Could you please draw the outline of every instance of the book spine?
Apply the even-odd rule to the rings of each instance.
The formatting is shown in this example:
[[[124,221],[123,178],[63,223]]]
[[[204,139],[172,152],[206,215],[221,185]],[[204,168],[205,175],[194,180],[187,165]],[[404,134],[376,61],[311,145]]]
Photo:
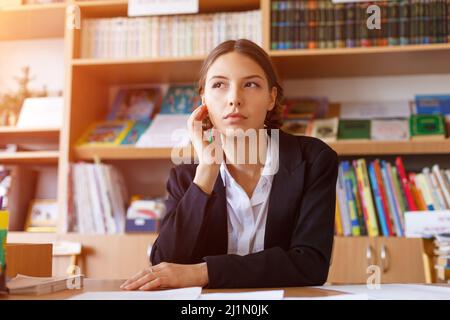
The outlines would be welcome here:
[[[364,189],[363,175],[359,164],[357,160],[353,160],[353,165],[355,170],[358,187],[358,189],[361,201],[362,207],[363,212],[367,227],[367,231],[369,236],[378,236],[378,229],[376,223],[374,224],[369,214],[368,204],[366,196]]]
[[[346,47],[355,47],[356,45],[355,41],[356,41],[355,35],[356,21],[355,22],[356,16],[356,4],[354,3],[346,3],[345,6],[345,14],[346,12],[345,21],[345,33]]]
[[[377,215],[375,211],[371,188],[365,159],[359,159],[358,161],[361,172],[361,176],[363,185],[363,190],[366,201],[368,211],[368,215],[370,220],[370,224],[372,227],[374,236],[378,236],[380,232],[379,231],[377,219]]]
[[[378,45],[381,46],[387,46],[388,44],[388,32],[389,28],[388,19],[388,6],[387,1],[380,1],[379,4],[381,12],[381,30],[380,39]]]
[[[408,45],[410,42],[410,38],[411,36],[410,31],[410,27],[411,15],[410,10],[411,6],[410,5],[409,0],[401,0],[399,3],[399,39],[400,45]]]
[[[318,14],[317,9],[317,0],[308,0],[308,49],[314,49],[318,47],[317,38],[317,18]]]
[[[317,0],[317,11],[316,15],[317,29],[317,47],[321,49],[327,48],[326,47],[326,27],[327,23],[326,18],[326,13],[325,0]]]
[[[336,201],[335,210],[335,235],[338,236],[344,236],[342,224],[341,219],[341,215],[338,201]]]
[[[346,198],[347,198],[344,181],[344,174],[342,164],[339,165],[338,173],[337,194],[338,194],[339,208],[340,209],[343,232],[345,236],[349,236],[352,235],[350,224],[351,223],[349,213],[349,209],[348,204]]]
[[[431,211],[435,210],[434,208],[432,194],[431,195],[431,190],[429,189],[424,177],[425,176],[421,173],[415,175],[415,180],[417,188],[418,188],[422,195],[424,199],[426,207],[426,210],[430,210]]]
[[[352,187],[352,192],[353,198],[355,202],[356,207],[356,211],[358,215],[358,219],[360,228],[360,233],[364,236],[368,235],[368,228],[364,214],[360,197],[359,196],[359,192],[357,180],[356,175],[356,173],[353,167],[349,164],[348,163],[349,168],[348,173],[349,173],[349,177],[351,181]]]
[[[300,0],[299,7],[300,5],[300,20],[299,24],[300,32],[300,39],[299,48],[302,49],[307,49],[308,47],[309,35],[309,8],[308,1],[306,0]]]
[[[345,39],[345,30],[346,26],[345,17],[345,8],[344,4],[340,3],[336,3],[338,4],[334,4],[334,15],[335,21],[334,40],[335,44],[333,45],[337,48],[343,48],[346,46]]]
[[[382,178],[380,167],[379,160],[375,160],[373,164],[375,175],[377,181],[378,189],[380,193],[383,208],[384,218],[390,236],[394,236],[395,232],[393,228],[393,219],[392,214],[389,207],[386,193],[387,191]]]
[[[326,27],[325,25],[326,30],[325,34],[326,42],[326,47],[329,48],[334,48],[335,46],[335,37],[334,39],[335,33],[335,19],[334,15],[335,11],[333,5],[333,4],[330,0],[326,0],[325,3],[325,13]]]
[[[372,44],[370,37],[369,30],[367,26],[367,16],[366,11],[369,3],[365,2],[360,2],[362,3],[357,3],[356,8],[356,13],[357,33],[355,37],[355,38],[357,42],[357,46],[365,47],[369,47],[373,45]]]
[[[302,11],[301,1],[299,0],[295,0],[293,3],[293,23],[292,21],[293,27],[293,47],[294,49],[298,49],[300,48],[301,36],[301,23],[302,19],[301,15]]]
[[[420,4],[419,0],[410,0],[410,38],[409,43],[412,44],[418,44],[419,42],[419,24]]]
[[[398,45],[399,43],[399,21],[398,6],[398,2],[396,1],[388,1],[388,45],[392,46],[394,45]]]
[[[401,157],[397,157],[395,161],[400,177],[401,183],[403,190],[404,194],[405,194],[408,206],[408,210],[412,211],[416,211],[417,209],[414,202],[410,189],[408,180],[406,176],[406,172],[404,167],[403,162]]]
[[[390,209],[393,214],[395,230],[396,230],[396,235],[399,237],[403,236],[403,230],[402,226],[400,222],[398,206],[397,207],[392,181],[390,177],[388,167],[386,162],[382,161],[381,171],[382,173],[384,184],[386,187],[387,192],[386,193],[388,197]]]
[[[385,220],[385,214],[384,212],[382,203],[380,190],[378,188],[377,182],[373,165],[373,163],[369,163],[369,176],[372,188],[379,220],[380,222],[381,229],[383,236],[389,237],[389,231],[387,227],[387,224]]]

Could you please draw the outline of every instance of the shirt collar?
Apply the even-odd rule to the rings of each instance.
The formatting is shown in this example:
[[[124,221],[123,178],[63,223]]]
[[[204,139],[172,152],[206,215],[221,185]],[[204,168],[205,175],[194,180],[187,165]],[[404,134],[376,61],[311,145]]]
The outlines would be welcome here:
[[[261,173],[261,177],[268,180],[268,182],[271,182],[274,174],[273,166],[278,166],[278,157],[274,157],[274,152],[272,151],[278,150],[278,147],[276,139],[271,139],[271,137],[267,134],[267,130],[265,130],[265,134],[267,139],[267,144],[268,142],[267,148],[265,164],[263,168]],[[223,161],[220,166],[220,172],[224,187],[225,186],[229,186],[232,180],[234,181],[226,165],[225,161]],[[278,152],[275,154],[278,155]]]

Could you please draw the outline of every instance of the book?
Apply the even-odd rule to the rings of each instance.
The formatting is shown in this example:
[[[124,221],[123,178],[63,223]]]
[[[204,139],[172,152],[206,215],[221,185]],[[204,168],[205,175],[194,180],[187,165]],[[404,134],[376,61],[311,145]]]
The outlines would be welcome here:
[[[82,275],[61,276],[57,277],[33,277],[19,274],[6,283],[10,294],[17,295],[39,295],[66,290],[75,286],[80,289],[83,285],[83,280],[84,276]]]
[[[304,96],[302,97],[298,97],[286,99],[284,113],[284,118],[287,119],[293,118],[298,119],[300,118],[305,119],[314,119],[321,118],[325,117],[328,111],[329,103],[328,98],[320,96]]]
[[[371,127],[370,120],[339,120],[338,131],[338,139],[343,140],[356,139],[360,140],[361,139],[370,139]]]
[[[282,125],[280,129],[287,133],[294,135],[307,135],[307,136],[311,135],[313,121],[312,120],[304,119],[288,119],[284,120]]]
[[[341,103],[340,112],[340,119],[349,119],[353,120],[360,119],[406,119],[410,117],[411,113],[409,103],[408,101],[367,101],[363,102],[345,102]]]
[[[371,121],[371,131],[370,136],[372,140],[379,141],[404,141],[409,139],[409,125],[408,120],[404,119],[399,120],[397,119],[375,119]]]
[[[425,115],[435,114],[450,115],[450,94],[448,95],[415,95],[415,113]]]
[[[79,139],[77,143],[79,145],[89,145],[102,146],[119,145],[122,141],[127,135],[130,130],[133,126],[134,122],[127,120],[117,120],[113,121],[109,121],[97,122],[91,125]]]
[[[34,97],[32,98],[26,98],[21,109],[17,123],[17,127],[22,128],[61,128],[63,121],[63,114],[64,104],[63,97]]]
[[[312,125],[311,135],[322,140],[327,143],[337,141],[338,123],[338,117],[323,119],[317,119],[313,120]]]
[[[160,107],[162,96],[161,89],[156,87],[152,87],[148,88],[123,88],[118,90],[110,111],[106,119],[111,121],[115,120],[129,120],[147,122],[153,118],[154,114]]]
[[[149,121],[135,121],[133,125],[130,129],[129,131],[120,144],[123,145],[135,145],[144,132],[146,131],[151,124],[151,120],[147,120]]]
[[[189,114],[197,107],[201,104],[201,99],[198,93],[195,85],[191,84],[185,85],[172,85],[169,87],[162,103],[161,110],[159,114],[162,115]]]
[[[444,120],[443,116],[439,115],[412,115],[410,118],[410,127],[411,139],[416,140],[444,139],[446,135],[445,128]]]

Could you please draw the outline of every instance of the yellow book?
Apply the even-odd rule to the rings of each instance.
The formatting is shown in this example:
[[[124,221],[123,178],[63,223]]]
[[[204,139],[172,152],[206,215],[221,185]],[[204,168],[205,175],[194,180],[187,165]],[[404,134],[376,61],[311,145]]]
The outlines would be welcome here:
[[[339,205],[337,199],[336,200],[335,218],[335,222],[336,234],[338,236],[342,236],[343,234],[343,230],[341,218],[340,213]]]
[[[366,208],[368,220],[368,232],[369,236],[375,237],[379,235],[379,231],[377,223],[377,219],[372,196],[371,192],[371,188],[368,180],[368,176],[366,164],[365,159],[357,159],[358,176],[360,177],[361,181],[363,197],[363,200]]]
[[[76,145],[83,145],[106,146],[119,145],[126,136],[133,126],[134,121],[128,120],[116,120],[110,121],[97,122],[91,125],[81,137],[78,141]]]

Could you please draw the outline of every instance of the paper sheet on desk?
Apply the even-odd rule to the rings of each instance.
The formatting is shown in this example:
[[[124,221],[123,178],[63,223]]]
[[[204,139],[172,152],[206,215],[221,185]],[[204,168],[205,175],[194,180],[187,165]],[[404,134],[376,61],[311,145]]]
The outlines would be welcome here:
[[[200,300],[279,300],[283,299],[284,294],[284,290],[272,290],[268,291],[257,291],[249,292],[227,293],[215,293],[203,294],[200,296]]]
[[[77,295],[68,300],[195,300],[199,298],[201,293],[202,289],[201,287],[188,287],[190,288],[173,289],[169,290],[147,291],[108,291],[88,292]]]
[[[381,284],[379,289],[370,289],[365,285],[334,285],[318,287],[323,289],[340,291],[341,292],[361,295],[362,294],[366,294],[370,300],[450,300],[450,287],[426,285],[410,284]]]

